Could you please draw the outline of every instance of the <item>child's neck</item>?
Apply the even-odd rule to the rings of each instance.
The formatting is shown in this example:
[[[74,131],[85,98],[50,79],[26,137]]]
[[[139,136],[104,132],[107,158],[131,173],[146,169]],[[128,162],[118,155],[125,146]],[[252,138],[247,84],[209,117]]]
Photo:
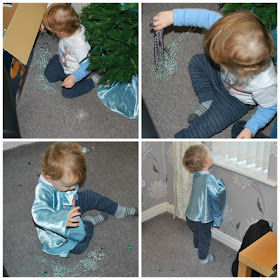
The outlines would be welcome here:
[[[209,174],[209,168],[210,170],[209,166],[207,166],[203,167],[200,171],[201,172],[208,172]]]
[[[79,27],[76,32],[71,36],[73,36],[77,35],[82,31],[80,27]]]
[[[82,31],[80,27],[74,32],[74,33],[70,35],[66,33],[61,34],[61,36],[59,37],[63,38],[67,38],[78,35],[81,31]]]

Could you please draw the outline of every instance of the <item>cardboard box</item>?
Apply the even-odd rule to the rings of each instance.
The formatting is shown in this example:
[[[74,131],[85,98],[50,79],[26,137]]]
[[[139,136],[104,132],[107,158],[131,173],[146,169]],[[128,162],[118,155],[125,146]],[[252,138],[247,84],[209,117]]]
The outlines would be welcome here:
[[[3,48],[13,56],[17,58],[21,62],[26,65],[34,45],[36,38],[38,34],[42,19],[43,14],[47,7],[47,3],[11,3],[11,5],[3,7],[3,27],[6,31],[3,40]]]

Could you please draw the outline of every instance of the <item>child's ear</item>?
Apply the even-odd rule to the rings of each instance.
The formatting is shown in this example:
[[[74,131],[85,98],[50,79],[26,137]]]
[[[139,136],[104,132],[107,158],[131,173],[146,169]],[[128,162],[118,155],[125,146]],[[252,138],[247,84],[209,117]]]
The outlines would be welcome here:
[[[45,178],[48,182],[52,181],[52,178],[48,175],[43,176],[45,177]]]
[[[204,162],[205,165],[207,165],[211,162],[210,161],[209,157],[205,157]]]
[[[62,31],[59,33],[63,36],[61,37],[66,37],[67,35],[67,33],[63,31]]]

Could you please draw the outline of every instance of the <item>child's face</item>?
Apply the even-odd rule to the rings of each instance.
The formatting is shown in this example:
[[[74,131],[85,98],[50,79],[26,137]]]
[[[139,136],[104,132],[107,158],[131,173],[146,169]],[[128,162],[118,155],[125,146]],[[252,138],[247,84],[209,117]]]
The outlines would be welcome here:
[[[78,184],[77,180],[73,174],[64,174],[63,177],[58,180],[53,180],[50,178],[46,177],[47,180],[52,183],[52,184],[58,191],[65,192],[73,190],[76,188],[76,184]]]
[[[210,153],[210,150],[208,150],[208,153],[205,159],[206,163],[207,163],[207,167],[210,168],[214,165],[214,161]]]

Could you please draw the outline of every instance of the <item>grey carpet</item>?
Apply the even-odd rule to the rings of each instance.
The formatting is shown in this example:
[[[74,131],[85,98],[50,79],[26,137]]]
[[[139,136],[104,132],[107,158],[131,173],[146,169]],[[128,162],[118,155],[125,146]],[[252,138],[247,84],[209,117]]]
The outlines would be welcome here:
[[[23,87],[23,91],[17,101],[17,113],[20,131],[23,138],[138,138],[138,120],[134,119],[129,119],[108,109],[100,100],[97,95],[97,87],[87,94],[73,99],[64,98],[61,93],[61,82],[54,83],[51,90],[45,87],[45,81],[37,80],[40,67],[37,65],[30,67]],[[39,34],[34,49],[32,63],[37,56],[44,41],[47,42],[51,52],[50,58],[57,53],[58,43],[57,39],[46,33],[42,34],[44,35]],[[42,46],[47,46],[45,42]]]
[[[198,107],[199,103],[192,86],[187,67],[189,61],[192,56],[199,53],[203,53],[203,48],[202,44],[203,34],[199,31],[193,32],[187,35],[179,45],[180,51],[176,58],[178,65],[178,69],[174,76],[168,81],[161,82],[162,88],[158,89],[156,80],[152,70],[152,65],[153,35],[153,31],[149,25],[152,19],[158,12],[166,10],[171,10],[175,8],[203,8],[218,11],[218,4],[210,3],[168,3],[152,4],[144,3],[142,11],[142,96],[145,101],[148,110],[154,125],[160,138],[171,138],[182,129],[188,126],[187,120],[189,115]],[[189,29],[185,27],[174,27],[172,26],[165,29],[164,34],[164,40],[166,46],[180,37],[185,32]],[[214,138],[231,138],[231,125],[220,133],[212,137]],[[274,123],[272,123],[264,131],[265,135],[269,135]],[[254,112],[252,111],[242,118],[242,120],[248,120]]]
[[[177,218],[173,220],[173,216],[169,213],[164,213],[143,223],[142,226],[142,276],[147,277],[231,277],[231,265],[236,256],[236,251],[233,250],[212,238],[211,243],[210,252],[214,254],[216,258],[215,262],[203,265],[199,264],[197,253],[193,250],[192,233],[186,222]]]
[[[38,180],[40,160],[50,143],[35,143],[4,151],[3,159],[4,164],[3,171],[3,210],[3,263],[10,277],[23,276],[32,276],[31,272],[23,269],[36,269],[47,274],[41,276],[51,276],[51,270],[36,260],[39,255],[68,266],[75,266],[81,259],[85,259],[90,251],[103,248],[106,258],[98,263],[99,267],[104,270],[104,277],[138,277],[138,217],[129,217],[118,219],[112,216],[105,222],[95,227],[94,235],[86,252],[80,255],[71,255],[67,259],[49,255],[43,252],[32,220],[31,209],[34,198],[34,191]],[[122,205],[134,207],[138,205],[138,143],[91,143],[80,143],[91,151],[86,154],[87,162],[87,180],[80,190],[91,189],[109,197]],[[86,273],[80,276],[97,276],[102,270],[92,273]],[[86,214],[98,214],[95,210]]]

